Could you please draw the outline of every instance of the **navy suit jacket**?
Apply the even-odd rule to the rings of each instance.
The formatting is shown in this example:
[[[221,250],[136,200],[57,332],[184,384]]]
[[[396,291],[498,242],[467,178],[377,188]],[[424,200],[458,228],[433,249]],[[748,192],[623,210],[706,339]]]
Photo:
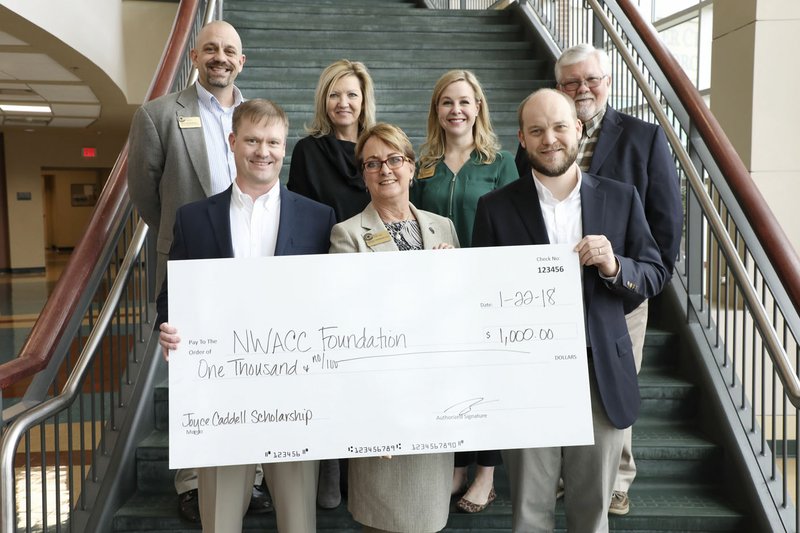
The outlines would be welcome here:
[[[683,220],[683,210],[676,166],[669,149],[665,134],[659,125],[649,123],[607,107],[588,172],[594,174],[633,185],[638,191],[650,230],[659,247],[662,262],[671,276],[679,250]],[[515,159],[520,176],[531,176],[530,164],[524,149],[520,145]]]
[[[174,235],[169,260],[227,258],[233,257],[230,217],[232,186],[223,192],[203,200],[186,205],[178,209],[174,225]],[[328,253],[331,229],[336,223],[334,211],[329,207],[289,191],[280,184],[280,204],[279,226],[275,252],[275,256],[322,254]],[[157,300],[158,325],[168,320],[167,282],[166,278]]]
[[[667,279],[667,272],[660,259],[659,250],[648,228],[638,195],[633,186],[583,173],[581,189],[583,235],[606,235],[620,264],[619,274],[614,283],[603,280],[595,266],[583,267],[583,294],[589,344],[591,348],[600,397],[610,421],[618,428],[629,427],[638,417],[640,397],[631,341],[625,320],[623,299],[628,296],[642,300],[660,292]],[[536,189],[530,173],[517,181],[484,196],[478,201],[472,246],[493,246],[550,244]]]

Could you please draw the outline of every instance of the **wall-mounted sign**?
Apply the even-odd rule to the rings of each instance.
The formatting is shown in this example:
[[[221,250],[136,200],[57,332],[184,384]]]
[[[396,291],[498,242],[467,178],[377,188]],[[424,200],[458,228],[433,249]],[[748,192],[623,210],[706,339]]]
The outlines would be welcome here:
[[[95,206],[97,199],[97,188],[95,184],[71,184],[71,206]]]

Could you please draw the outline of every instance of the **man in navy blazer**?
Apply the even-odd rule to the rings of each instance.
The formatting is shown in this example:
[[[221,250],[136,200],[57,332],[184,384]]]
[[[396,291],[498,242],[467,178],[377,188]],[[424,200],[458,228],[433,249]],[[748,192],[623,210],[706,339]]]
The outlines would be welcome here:
[[[174,227],[174,241],[169,255],[170,260],[218,258],[234,258],[229,212],[233,189],[233,185],[226,190],[203,201],[192,203],[178,209]],[[335,222],[328,219],[329,207],[289,191],[285,186],[278,185],[280,198],[280,217],[274,256],[320,254],[327,253],[331,229]],[[166,300],[167,294],[166,287],[158,297],[159,321],[166,321],[167,304]]]
[[[632,186],[581,172],[575,161],[582,129],[572,99],[554,89],[543,89],[532,94],[519,106],[520,140],[534,168],[515,182],[479,199],[473,236],[473,246],[496,246],[559,243],[574,244],[583,268],[582,277],[587,330],[587,348],[595,445],[515,450],[503,452],[511,483],[514,532],[553,531],[556,491],[560,474],[564,476],[567,523],[568,531],[608,531],[607,512],[622,446],[623,432],[638,416],[640,397],[630,338],[625,321],[625,301],[649,298],[661,290],[668,276],[655,241],[649,231],[640,199]]]
[[[233,113],[233,130],[228,141],[236,163],[236,177],[230,188],[205,200],[183,206],[177,211],[170,260],[317,254],[327,253],[331,229],[336,222],[334,211],[329,207],[291,192],[279,183],[279,174],[285,154],[288,120],[282,109],[268,100],[254,99],[240,104]],[[198,468],[200,510],[204,533],[241,531],[243,518],[249,502],[255,465]],[[311,533],[316,531],[316,497],[318,461],[263,464],[276,513],[278,530],[284,533]],[[166,358],[169,350],[176,350],[179,339],[176,328],[168,323],[168,290],[166,281],[157,301],[160,341]]]
[[[659,247],[662,262],[671,277],[679,249],[682,231],[683,215],[679,178],[662,127],[619,112],[607,105],[611,81],[610,60],[606,52],[587,44],[580,44],[565,50],[556,62],[555,69],[557,88],[574,100],[578,116],[584,126],[577,162],[581,170],[634,185],[640,195],[649,227]],[[636,468],[631,449],[631,430],[627,429],[619,469],[609,512],[613,514],[627,514],[629,507],[628,491],[636,475]],[[641,303],[634,300],[626,303],[626,318],[633,343],[637,374],[641,366],[648,311],[647,301]],[[521,176],[531,170],[524,148],[519,147],[516,162]]]

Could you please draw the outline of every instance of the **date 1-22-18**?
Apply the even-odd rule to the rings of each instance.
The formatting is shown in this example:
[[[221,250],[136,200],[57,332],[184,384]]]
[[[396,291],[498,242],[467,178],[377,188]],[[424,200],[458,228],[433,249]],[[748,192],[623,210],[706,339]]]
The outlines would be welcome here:
[[[511,293],[503,293],[503,291],[499,291],[499,299],[501,307],[508,306],[522,307],[531,306],[537,306],[546,307],[556,305],[556,288],[549,288],[538,290],[525,290],[515,291]]]

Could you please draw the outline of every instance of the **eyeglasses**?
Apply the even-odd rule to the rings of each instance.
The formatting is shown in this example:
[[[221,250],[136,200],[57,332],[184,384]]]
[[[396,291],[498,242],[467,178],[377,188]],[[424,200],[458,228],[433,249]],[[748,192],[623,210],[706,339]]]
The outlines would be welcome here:
[[[569,81],[565,83],[558,83],[559,86],[566,91],[572,92],[578,90],[581,86],[585,84],[589,89],[598,87],[603,80],[607,77],[607,74],[599,77],[589,77],[583,80],[575,80]]]
[[[381,171],[384,162],[390,170],[395,170],[399,168],[409,159],[405,156],[395,155],[383,160],[379,160],[375,159],[364,162],[363,167],[365,171],[374,173]]]

